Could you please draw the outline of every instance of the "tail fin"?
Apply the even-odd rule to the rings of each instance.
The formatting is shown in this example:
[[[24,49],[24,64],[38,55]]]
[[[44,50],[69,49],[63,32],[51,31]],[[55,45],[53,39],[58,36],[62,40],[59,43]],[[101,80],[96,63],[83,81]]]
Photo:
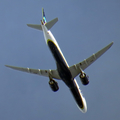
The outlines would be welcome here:
[[[44,24],[47,28],[48,30],[52,28],[52,27],[58,20],[58,18],[56,18],[48,22],[46,20],[44,9],[42,7],[42,20]],[[42,29],[41,25],[33,24],[28,24],[26,25],[32,28],[39,29],[37,30],[42,30]]]
[[[42,7],[42,15],[43,23],[46,24],[47,23],[44,10]]]

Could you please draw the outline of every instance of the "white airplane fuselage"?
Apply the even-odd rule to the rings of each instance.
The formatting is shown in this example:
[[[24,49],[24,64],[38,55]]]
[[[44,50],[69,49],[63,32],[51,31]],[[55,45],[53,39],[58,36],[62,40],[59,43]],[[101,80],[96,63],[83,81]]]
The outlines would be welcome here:
[[[41,24],[45,40],[47,45],[48,45],[51,52],[56,62],[57,70],[59,74],[60,77],[69,88],[76,102],[79,109],[84,113],[87,111],[87,106],[86,101],[82,94],[80,89],[79,88],[77,81],[73,78],[71,73],[69,69],[68,68],[69,66],[59,46],[53,35],[50,30],[48,30],[46,26],[41,22],[43,24]]]

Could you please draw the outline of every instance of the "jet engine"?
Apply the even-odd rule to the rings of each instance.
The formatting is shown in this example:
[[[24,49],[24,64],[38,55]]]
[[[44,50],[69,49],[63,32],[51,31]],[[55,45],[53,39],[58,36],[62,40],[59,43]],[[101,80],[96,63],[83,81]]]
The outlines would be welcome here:
[[[81,81],[83,85],[85,85],[89,84],[89,79],[88,78],[90,77],[86,76],[86,74],[85,73],[81,73],[79,76]]]
[[[50,79],[49,83],[50,87],[52,90],[53,91],[55,92],[59,90],[59,88],[58,84],[55,80],[51,79]]]

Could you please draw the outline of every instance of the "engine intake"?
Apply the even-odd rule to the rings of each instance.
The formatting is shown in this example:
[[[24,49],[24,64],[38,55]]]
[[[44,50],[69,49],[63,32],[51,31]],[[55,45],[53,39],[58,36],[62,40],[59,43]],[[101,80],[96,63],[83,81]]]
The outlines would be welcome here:
[[[79,76],[81,81],[83,85],[88,85],[89,83],[88,75],[87,77],[85,73],[81,73],[80,76]]]
[[[49,83],[50,87],[52,90],[53,91],[55,92],[59,90],[59,88],[58,84],[55,80],[51,79],[50,79]]]

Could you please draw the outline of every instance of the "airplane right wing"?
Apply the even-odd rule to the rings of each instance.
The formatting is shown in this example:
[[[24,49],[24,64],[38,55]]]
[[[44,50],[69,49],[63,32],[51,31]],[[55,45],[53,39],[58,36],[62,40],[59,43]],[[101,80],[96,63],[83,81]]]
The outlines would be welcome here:
[[[79,73],[80,75],[81,69],[84,70],[89,66],[95,61],[109,49],[113,44],[113,42],[111,42],[111,43],[99,51],[88,58],[83,60],[83,61],[70,67],[69,66],[69,70],[70,70],[73,77],[74,79]]]
[[[51,77],[57,79],[61,79],[59,76],[58,71],[56,70],[46,70],[36,69],[26,68],[13,66],[5,65],[7,67],[17,70],[30,73],[40,75],[40,76]]]

